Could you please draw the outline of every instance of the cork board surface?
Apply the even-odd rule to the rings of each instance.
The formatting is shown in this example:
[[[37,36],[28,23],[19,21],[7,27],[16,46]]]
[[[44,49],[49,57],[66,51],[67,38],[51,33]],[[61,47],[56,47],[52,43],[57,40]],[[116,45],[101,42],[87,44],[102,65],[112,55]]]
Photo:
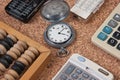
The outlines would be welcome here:
[[[87,22],[83,20],[79,20],[74,17],[73,14],[70,13],[69,17],[63,22],[65,22],[69,23],[75,29],[76,33],[76,38],[74,42],[68,47],[66,48],[70,51],[70,55],[64,58],[60,58],[56,56],[56,51],[57,53],[58,49],[53,48],[47,45],[44,41],[43,37],[43,33],[46,28],[50,23],[49,23],[43,19],[41,17],[39,12],[36,14],[28,24],[25,24],[15,19],[7,14],[6,13],[4,9],[4,7],[11,1],[9,0],[0,0],[0,21],[4,22],[20,32],[34,40],[43,45],[51,49],[51,54],[50,59],[47,66],[45,66],[45,68],[42,73],[39,74],[39,79],[37,80],[51,80],[52,78],[62,66],[72,54],[77,53],[78,53],[97,63],[102,66],[108,70],[115,75],[115,80],[120,80],[120,60],[119,60],[112,56],[108,54],[99,48],[95,46],[95,45],[91,43],[91,38],[92,36],[98,28],[111,12],[117,5],[120,1],[118,0],[105,0],[105,2],[104,4],[97,13],[90,18]],[[69,4],[71,6],[73,5],[75,0],[66,0]]]

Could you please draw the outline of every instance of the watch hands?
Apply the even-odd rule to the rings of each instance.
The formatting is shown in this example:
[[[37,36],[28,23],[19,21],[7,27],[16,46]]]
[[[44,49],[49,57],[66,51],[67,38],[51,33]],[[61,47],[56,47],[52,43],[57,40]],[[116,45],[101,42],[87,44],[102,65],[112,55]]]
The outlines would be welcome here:
[[[68,36],[67,34],[61,33],[60,34]]]

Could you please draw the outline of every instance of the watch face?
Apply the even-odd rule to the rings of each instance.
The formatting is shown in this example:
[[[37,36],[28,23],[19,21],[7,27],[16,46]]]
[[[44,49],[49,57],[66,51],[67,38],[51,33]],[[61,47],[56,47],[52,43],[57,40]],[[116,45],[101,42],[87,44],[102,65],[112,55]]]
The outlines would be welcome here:
[[[69,25],[62,23],[64,24],[57,24],[53,25],[49,28],[47,32],[47,37],[48,35],[49,40],[55,43],[63,43],[67,41],[71,38],[72,33],[70,28]]]

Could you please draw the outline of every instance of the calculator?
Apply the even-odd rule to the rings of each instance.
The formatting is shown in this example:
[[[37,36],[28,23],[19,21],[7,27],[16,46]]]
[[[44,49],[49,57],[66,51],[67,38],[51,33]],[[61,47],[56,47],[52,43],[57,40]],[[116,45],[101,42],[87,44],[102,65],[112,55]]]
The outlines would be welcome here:
[[[94,14],[98,9],[99,11],[99,9],[104,2],[104,0],[76,0],[76,1],[75,5],[71,8],[71,12],[72,12],[80,17],[84,19],[86,19],[93,13]]]
[[[5,8],[6,12],[12,16],[26,23],[27,22],[33,17],[31,16],[34,16],[37,11],[38,11],[40,7],[46,0],[12,0]]]
[[[102,67],[90,60],[80,55],[75,53],[75,54],[72,55],[60,70],[55,76],[52,80],[113,80],[114,77],[113,77],[112,73],[111,73]]]
[[[92,37],[92,41],[94,44],[108,52],[110,54],[114,56],[119,59],[120,59],[120,2],[118,5],[108,17],[99,28]]]

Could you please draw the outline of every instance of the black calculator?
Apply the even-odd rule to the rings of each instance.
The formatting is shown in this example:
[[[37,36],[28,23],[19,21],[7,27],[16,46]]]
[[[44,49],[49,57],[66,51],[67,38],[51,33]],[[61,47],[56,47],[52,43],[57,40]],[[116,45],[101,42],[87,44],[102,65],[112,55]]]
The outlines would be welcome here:
[[[44,2],[48,1],[46,0],[12,0],[5,8],[6,12],[10,15],[26,23],[33,17],[31,16],[34,16],[37,11],[38,11],[42,4],[43,6]]]

